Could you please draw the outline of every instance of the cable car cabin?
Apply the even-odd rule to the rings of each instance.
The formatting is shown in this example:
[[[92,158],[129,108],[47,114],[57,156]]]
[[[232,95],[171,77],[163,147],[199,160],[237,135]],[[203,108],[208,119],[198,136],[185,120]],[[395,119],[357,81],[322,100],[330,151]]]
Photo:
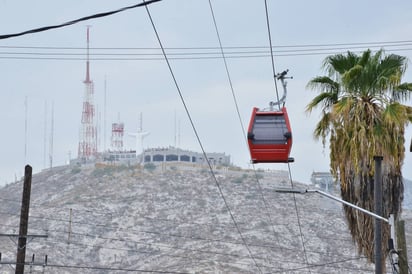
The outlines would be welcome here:
[[[252,163],[286,163],[295,161],[289,155],[291,150],[292,142],[292,136],[291,129],[286,109],[284,106],[280,111],[261,111],[257,108],[254,107],[248,130],[248,142]]]

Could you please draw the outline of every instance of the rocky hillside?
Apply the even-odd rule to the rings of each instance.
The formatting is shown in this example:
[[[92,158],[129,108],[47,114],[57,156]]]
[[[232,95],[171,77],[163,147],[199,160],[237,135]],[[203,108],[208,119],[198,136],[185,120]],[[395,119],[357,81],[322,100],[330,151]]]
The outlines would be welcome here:
[[[30,261],[35,253],[34,265],[25,267],[26,273],[103,273],[293,273],[374,273],[374,266],[358,255],[349,235],[342,213],[341,205],[315,194],[302,195],[282,194],[274,192],[275,187],[291,187],[288,174],[284,172],[256,172],[241,170],[216,170],[215,177],[220,187],[207,169],[178,165],[163,165],[151,170],[134,167],[64,167],[42,172],[33,176],[29,228],[29,234],[48,235],[48,238],[33,238],[28,243],[26,261]],[[17,182],[0,189],[0,234],[18,233],[22,182]],[[14,238],[0,237],[1,263],[15,262],[16,245]],[[412,213],[406,209],[403,216],[407,223],[408,243],[412,243]],[[0,273],[14,273],[13,264],[0,264]],[[47,266],[42,265],[47,254]]]

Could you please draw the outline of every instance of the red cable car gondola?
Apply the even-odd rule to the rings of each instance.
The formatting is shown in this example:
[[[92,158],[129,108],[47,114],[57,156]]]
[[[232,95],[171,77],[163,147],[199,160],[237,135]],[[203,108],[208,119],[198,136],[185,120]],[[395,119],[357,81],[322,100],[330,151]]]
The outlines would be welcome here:
[[[261,110],[255,107],[252,112],[247,135],[249,148],[251,156],[252,163],[283,163],[294,162],[293,158],[289,157],[292,145],[292,132],[286,108],[283,106],[286,98],[286,83],[284,80],[287,70],[276,76],[283,82],[284,93],[281,99],[275,103],[271,103],[270,110]],[[279,110],[274,110],[273,106],[278,104]],[[280,109],[281,103],[283,105]]]
[[[293,158],[289,157],[292,145],[292,133],[286,109],[284,106],[280,111],[262,111],[255,107],[253,110],[248,130],[248,142],[252,163],[282,163],[293,162]]]

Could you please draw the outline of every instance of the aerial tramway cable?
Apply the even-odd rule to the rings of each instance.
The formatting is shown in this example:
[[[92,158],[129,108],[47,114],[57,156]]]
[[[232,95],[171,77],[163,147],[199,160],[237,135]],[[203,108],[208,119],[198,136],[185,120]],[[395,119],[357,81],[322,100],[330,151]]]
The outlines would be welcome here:
[[[247,137],[252,163],[285,163],[294,162],[293,158],[289,157],[292,146],[292,130],[289,122],[288,115],[285,105],[287,92],[285,79],[288,70],[286,70],[281,73],[276,74],[275,64],[268,12],[267,3],[265,0],[265,7],[267,27],[270,48],[272,69],[277,101],[269,103],[269,110],[265,109],[254,108],[251,117],[249,124]],[[283,90],[283,94],[280,99],[277,84],[277,80],[282,81]]]
[[[279,104],[279,109],[280,107],[280,100],[278,92],[278,88],[276,83],[277,77],[275,66],[274,56],[272,48],[272,40],[270,28],[268,9],[267,0],[264,0],[267,26],[270,49],[272,65],[272,69],[274,77],[275,89],[276,89],[277,101]],[[292,194],[293,196],[294,205],[298,224],[300,237],[303,251],[304,255],[305,262],[308,266],[309,265],[304,238],[303,235],[301,223],[296,200],[295,194]],[[288,166],[288,171],[291,185],[293,188],[293,182],[291,170],[290,166],[290,162],[287,162]],[[281,78],[284,89],[285,94],[286,92],[286,86],[283,80]],[[284,77],[285,73],[281,73],[281,74],[277,76]],[[308,269],[309,271],[310,273],[310,269]]]
[[[229,71],[229,70],[224,50],[220,36],[219,30],[217,24],[216,19],[211,1],[212,0],[208,0],[212,18],[215,30],[219,44],[220,50],[225,67],[227,77],[231,91],[232,96],[235,106],[241,129],[244,139],[246,143],[246,147],[248,147],[248,143],[246,134],[244,130],[244,127],[240,113],[238,104],[234,89]],[[254,164],[253,167],[254,175],[262,201],[263,202],[268,219],[274,238],[277,242],[280,250],[284,251],[281,245],[280,246],[280,241],[278,236],[276,233],[271,212],[269,209],[269,206],[264,195],[262,187],[256,170]]]
[[[234,217],[232,210],[231,210],[220,185],[213,170],[211,163],[207,156],[204,148],[189,111],[176,79],[167,56],[159,35],[156,28],[153,20],[149,10],[147,6],[145,6],[147,13],[154,31],[164,57],[176,88],[189,120],[202,152],[207,163],[211,174],[218,189],[221,197],[227,210],[240,237],[251,258],[259,273],[263,273],[260,267],[257,263],[256,259],[251,251],[250,247],[247,243],[245,238],[239,227],[238,223]],[[145,0],[143,0],[144,4]]]

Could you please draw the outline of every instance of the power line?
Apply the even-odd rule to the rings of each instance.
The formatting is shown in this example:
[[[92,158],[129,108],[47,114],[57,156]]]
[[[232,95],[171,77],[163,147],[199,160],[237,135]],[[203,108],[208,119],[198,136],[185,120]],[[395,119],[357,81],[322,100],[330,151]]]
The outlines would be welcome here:
[[[190,272],[179,272],[168,270],[164,271],[160,270],[149,270],[139,269],[127,268],[123,268],[117,267],[119,268],[104,266],[94,266],[80,265],[58,264],[54,264],[46,263],[48,264],[40,263],[24,263],[24,265],[40,266],[44,267],[57,268],[81,269],[97,270],[114,271],[134,272],[147,273],[161,273],[182,274],[190,274]],[[0,264],[16,265],[16,263],[6,262],[0,262]]]
[[[347,47],[321,47],[319,44],[316,48],[303,45],[289,46],[283,46],[276,50],[277,47],[271,45],[276,51],[269,50],[268,47],[256,46],[249,46],[227,47],[217,48],[213,47],[171,48],[168,49],[168,58],[171,60],[194,60],[223,59],[222,51],[225,59],[264,58],[271,56],[281,57],[294,56],[308,56],[337,54],[349,50],[359,50],[360,53],[366,47],[362,45],[350,45]],[[0,52],[0,59],[31,60],[85,60],[84,52],[73,52],[71,51],[83,48],[55,47],[0,46],[0,48],[15,49],[35,49],[35,52],[29,51],[6,51]],[[162,52],[157,52],[160,48],[91,48],[96,51],[100,51],[104,50],[106,52],[96,52],[90,54],[91,60],[102,61],[150,61],[163,60]],[[412,42],[404,42],[396,44],[398,42],[386,42],[388,49],[390,46],[392,51],[411,51]],[[377,50],[381,49],[383,45],[376,46],[373,44],[368,44]],[[45,52],[43,50],[58,49],[60,52]],[[61,50],[69,50],[70,52],[62,52]],[[146,52],[149,50],[154,52]]]
[[[2,35],[0,35],[0,40],[5,39],[31,34],[42,32],[53,29],[60,28],[78,23],[80,22],[98,18],[103,17],[109,16],[126,10],[133,9],[139,7],[146,6],[155,2],[162,1],[160,0],[148,0],[141,3],[137,4],[118,9],[118,10],[111,11],[107,12],[99,13],[77,19],[64,23],[56,25],[52,25],[33,29],[25,31],[18,33]]]
[[[244,256],[234,254],[219,252],[200,250],[170,246],[164,244],[148,243],[126,239],[120,239],[108,237],[104,237],[93,235],[81,233],[73,233],[75,235],[114,241],[119,241],[127,243],[131,243],[147,245],[152,246],[157,246],[160,248],[174,249],[181,250],[188,252],[194,252],[203,253],[211,255],[221,255],[234,257],[239,258],[247,258]],[[109,247],[100,245],[93,245],[85,244],[77,242],[71,242],[70,245],[105,249],[123,251],[133,252],[140,253],[147,253],[152,254],[153,252],[134,249],[130,249]],[[242,265],[244,266],[249,264],[237,262],[229,262],[225,260],[206,258],[206,259],[198,257],[194,258],[182,255],[177,255],[166,254],[162,255],[176,258],[195,259],[201,261],[214,261],[234,265]],[[269,260],[272,262],[284,262],[288,263],[303,264],[296,261],[288,261],[283,259],[281,260]],[[342,260],[347,261],[363,259],[366,257],[349,257]],[[260,266],[269,269],[277,269],[279,272],[279,268],[271,266],[261,264]],[[328,262],[329,265],[340,263],[343,262],[339,260],[337,261]],[[314,264],[309,267],[315,267],[324,266],[324,264]],[[63,231],[49,230],[49,232],[66,233]],[[61,243],[61,241],[52,241],[48,240],[48,242]],[[256,258],[261,260],[265,260],[265,258],[257,257]],[[339,267],[345,269],[352,269],[347,267]],[[287,269],[283,269],[281,272],[289,270]],[[307,267],[302,267],[303,270]],[[58,237],[59,240],[62,237]],[[84,249],[80,248],[75,248],[78,249]],[[342,259],[341,257],[338,258]]]
[[[40,263],[25,263],[25,265],[41,267],[59,268],[80,269],[98,270],[113,271],[135,272],[146,273],[162,273],[181,274],[192,273],[190,272],[180,272],[168,270],[149,270],[129,268],[119,267],[99,266],[81,265],[59,264],[54,264],[46,263],[48,264]],[[353,258],[351,259],[342,260],[338,261],[334,261],[322,264],[314,264],[309,266],[293,268],[284,269],[275,271],[270,273],[289,273],[292,271],[301,271],[306,270],[310,268],[328,267],[351,270],[371,271],[373,270],[361,268],[353,268],[333,266],[333,265],[338,264],[345,263],[343,262],[354,261],[362,258]],[[4,264],[5,265],[16,265],[16,262],[0,262],[0,265]],[[317,273],[322,273],[321,271]]]
[[[412,44],[412,40],[403,40],[401,41],[377,41],[365,42],[343,43],[310,44],[277,45],[272,45],[273,49],[290,48],[315,48],[332,47],[332,49],[336,47],[345,47],[342,49],[355,48],[360,45],[360,48],[371,46],[375,47],[396,46],[403,46]],[[8,45],[0,45],[0,48],[32,49],[54,49],[75,50],[79,50],[82,52],[88,48],[84,47],[71,47],[49,46],[30,46]],[[90,47],[89,50],[162,50],[158,47]],[[165,50],[215,50],[219,51],[221,47],[212,47],[198,46],[196,47],[164,47]],[[223,46],[223,49],[227,50],[230,49],[265,49],[267,52],[269,47],[265,45],[255,45],[253,46]]]
[[[28,60],[73,61],[82,61],[86,60],[86,57],[81,57],[82,54],[60,54],[60,56],[54,56],[57,54],[43,54],[29,53],[25,54],[19,53],[8,53],[2,54],[0,51],[0,59],[11,60]],[[155,57],[159,54],[119,54],[91,54],[90,60],[95,61],[158,61],[165,59],[161,57]],[[314,50],[302,52],[293,51],[274,53],[274,57],[290,57],[326,55],[342,54],[342,50],[352,50],[347,48],[346,49],[338,50],[333,49],[326,51],[320,51]],[[180,53],[178,54],[170,54],[176,57],[169,57],[169,60],[208,60],[223,59],[218,53]],[[228,52],[225,57],[227,59],[240,59],[263,58],[271,57],[269,53],[247,52],[242,53],[236,52],[229,53]],[[412,47],[410,48],[403,48],[391,49],[392,52],[403,51],[412,51]],[[358,53],[363,52],[363,50],[357,50],[353,53]],[[30,56],[24,56],[26,55],[32,55]]]
[[[90,226],[96,228],[104,228],[113,230],[118,231],[124,231],[127,233],[140,233],[156,235],[187,239],[187,240],[200,241],[204,241],[210,243],[216,242],[217,243],[222,243],[236,245],[243,245],[243,243],[236,241],[230,241],[226,239],[220,238],[215,239],[213,238],[207,238],[199,236],[190,236],[172,233],[164,233],[152,230],[134,229],[127,228],[123,228],[119,226],[112,226],[105,224],[98,224],[85,222],[73,221],[72,220],[72,224],[83,225]],[[277,249],[280,247],[271,245],[260,244],[256,243],[250,243],[249,246],[259,248]],[[30,218],[35,218],[43,220],[49,220],[68,223],[70,221],[61,219],[49,218],[41,216],[30,216]],[[69,233],[66,231],[54,230],[46,229],[33,229],[36,230],[40,230],[48,232],[53,232]],[[308,251],[308,253],[312,253],[324,255],[328,253],[317,251]],[[84,236],[88,236],[96,238],[102,236],[91,234],[83,234]],[[295,251],[301,251],[301,250],[285,247],[284,250]],[[17,214],[7,214],[10,215],[17,216]],[[0,214],[5,214],[4,212],[0,212]],[[341,239],[344,241],[349,239]],[[124,239],[118,239],[121,241]],[[114,238],[110,238],[113,240]],[[336,240],[336,238],[333,239]]]
[[[261,274],[262,272],[253,255],[241,231],[227,202],[225,196],[219,183],[214,173],[213,169],[205,151],[202,143],[191,116],[183,96],[172,69],[165,51],[162,44],[158,33],[154,23],[151,15],[147,6],[145,6],[148,15],[156,36],[163,53],[166,62],[174,82],[176,88],[189,120],[200,147],[207,162],[210,170],[210,172],[219,191],[221,197],[225,205],[234,224],[241,239],[249,253],[250,257]]]
[[[321,267],[325,266],[329,266],[332,264],[337,264],[354,260],[360,259],[360,257],[355,259],[351,258],[347,259],[343,259],[339,261],[329,262],[321,264],[308,264],[307,266],[296,268],[290,268],[285,270],[274,272],[272,273],[282,273],[286,271],[288,273],[290,273],[292,271],[297,271],[306,269],[309,270],[313,268]],[[372,273],[372,270],[367,269],[363,269],[366,271],[371,271]]]
[[[133,241],[126,239],[116,239],[101,237],[97,238],[124,242],[127,243],[143,244],[144,245],[155,246],[159,248],[158,252],[162,250],[159,249],[163,248],[174,250],[181,250],[187,252],[186,255],[166,254],[159,254],[159,256],[163,256],[175,258],[191,259],[195,259],[198,261],[216,262],[234,265],[248,266],[251,264],[239,262],[231,262],[226,259],[213,258],[209,257],[212,255],[232,257],[240,259],[250,258],[249,257],[240,255],[221,252],[217,252],[184,248],[177,247],[173,246],[169,246],[165,244],[147,243],[137,241]],[[104,249],[132,252],[139,253],[146,253],[150,255],[155,252],[126,248],[121,248],[107,247],[107,245],[93,245],[85,244],[77,242],[71,242],[70,245]],[[194,257],[188,256],[188,252],[199,253],[204,254],[208,254],[207,258],[198,257]],[[260,266],[271,269],[279,269],[272,266],[264,265]],[[96,236],[90,235],[84,235],[88,237],[94,237]],[[267,258],[256,258],[261,260],[265,260]],[[50,242],[61,243],[56,241],[55,241]],[[286,262],[284,260],[277,262]],[[82,233],[76,235],[83,235]],[[294,263],[293,260],[289,262]],[[83,249],[79,247],[78,249]]]

